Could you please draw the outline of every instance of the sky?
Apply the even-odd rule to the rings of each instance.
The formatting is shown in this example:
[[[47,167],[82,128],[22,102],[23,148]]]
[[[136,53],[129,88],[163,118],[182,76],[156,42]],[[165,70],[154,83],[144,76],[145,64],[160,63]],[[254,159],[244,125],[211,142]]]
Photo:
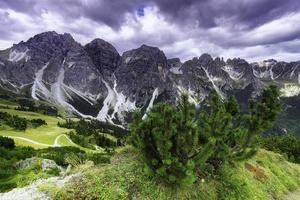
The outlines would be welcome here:
[[[143,0],[17,0],[0,0],[0,49],[5,49],[21,41],[25,41],[36,34],[47,31],[55,31],[59,33],[70,33],[74,39],[84,45],[96,38],[101,38],[113,44],[120,53],[140,46],[144,44],[158,47],[163,50],[168,58],[178,57],[183,61],[199,56],[204,53],[210,53],[213,57],[217,56],[227,58],[239,57],[252,61],[258,61],[272,58],[285,61],[300,61],[300,0]]]

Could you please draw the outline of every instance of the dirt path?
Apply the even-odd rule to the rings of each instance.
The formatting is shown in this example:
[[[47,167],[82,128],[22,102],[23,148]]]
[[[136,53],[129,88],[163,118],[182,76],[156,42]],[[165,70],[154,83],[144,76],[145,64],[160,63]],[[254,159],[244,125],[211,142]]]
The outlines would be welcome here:
[[[59,144],[59,140],[61,137],[65,137],[71,144],[75,145],[75,144],[68,136],[64,134],[62,134],[58,135],[55,139],[54,144],[52,145],[47,144],[38,142],[24,137],[14,136],[5,136],[7,137],[15,139],[23,140],[37,145],[49,147],[60,147],[61,145]]]
[[[61,146],[58,142],[61,137],[65,137],[71,144],[76,145],[67,135],[63,134],[62,134],[58,136],[57,136],[54,142],[53,146],[57,146],[55,147],[60,146]]]
[[[52,147],[53,145],[46,144],[35,141],[24,137],[12,136],[4,136],[7,137],[15,139],[23,140],[37,145],[43,146]]]
[[[300,188],[299,190],[292,192],[291,192],[285,196],[284,200],[300,200]]]

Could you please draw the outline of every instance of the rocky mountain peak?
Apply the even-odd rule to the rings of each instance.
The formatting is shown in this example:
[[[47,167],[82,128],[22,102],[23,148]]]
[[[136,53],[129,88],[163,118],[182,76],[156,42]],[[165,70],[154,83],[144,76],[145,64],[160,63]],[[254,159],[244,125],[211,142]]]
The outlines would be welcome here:
[[[110,51],[114,53],[119,54],[118,52],[113,45],[102,39],[98,38],[97,38],[93,40],[89,43],[85,45],[85,48],[93,48],[102,49],[106,51]]]
[[[192,103],[199,104],[214,89],[223,99],[232,94],[246,100],[251,96],[257,95],[265,85],[276,79],[276,84],[280,85],[286,96],[296,95],[300,94],[300,62],[278,62],[272,59],[250,64],[245,60],[239,58],[229,59],[225,62],[223,58],[214,58],[207,53],[182,63],[179,58],[167,59],[163,51],[156,47],[142,45],[138,48],[127,51],[121,56],[111,44],[101,39],[96,39],[83,46],[74,40],[70,34],[59,34],[53,31],[39,34],[24,42],[19,43],[8,49],[0,51],[0,90],[21,94],[34,99],[48,101],[64,107],[72,113],[86,117],[90,115],[100,120],[108,120],[120,124],[126,121],[126,114],[137,108],[141,108],[143,112],[147,110],[154,104],[161,101],[174,103],[181,92],[186,92],[190,95]]]
[[[249,64],[246,60],[239,58],[235,58],[231,59],[227,59],[226,64],[231,65],[249,65]]]
[[[178,68],[182,66],[182,63],[180,59],[178,58],[170,58],[172,59],[168,59],[167,61],[170,67],[172,68],[173,67],[177,67]]]
[[[139,48],[124,52],[122,56],[123,60],[123,62],[127,63],[130,62],[134,62],[138,60],[148,60],[151,62],[159,63],[166,66],[166,61],[167,59],[164,53],[159,48],[146,45],[142,44]]]
[[[211,57],[212,56],[206,53],[202,54],[199,58],[199,62],[204,65],[206,65],[210,63],[211,62],[213,62],[213,58]]]
[[[98,38],[85,45],[84,49],[92,60],[94,64],[99,71],[100,73],[104,75],[104,78],[107,78],[111,76],[116,69],[121,63],[121,57],[115,48],[109,43],[103,40]]]

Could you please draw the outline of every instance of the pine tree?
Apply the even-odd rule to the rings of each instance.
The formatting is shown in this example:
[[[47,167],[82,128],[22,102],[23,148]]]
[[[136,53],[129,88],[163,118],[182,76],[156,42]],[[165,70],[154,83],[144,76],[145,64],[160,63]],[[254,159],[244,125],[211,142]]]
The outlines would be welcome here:
[[[255,138],[272,125],[280,109],[279,93],[276,87],[272,86],[264,90],[258,101],[249,100],[249,112],[245,114],[241,113],[237,102],[234,97],[230,97],[226,100],[222,100],[217,93],[211,93],[201,109],[199,116],[196,115],[195,107],[189,103],[187,95],[182,95],[179,104],[176,106],[165,104],[157,104],[148,113],[146,119],[142,120],[142,115],[138,112],[134,113],[132,123],[130,124],[131,136],[130,140],[132,144],[142,152],[146,165],[146,171],[153,175],[157,175],[170,183],[185,185],[190,185],[195,181],[197,176],[196,171],[200,171],[203,175],[208,165],[218,168],[222,163],[246,159],[254,155],[257,149],[257,143]]]

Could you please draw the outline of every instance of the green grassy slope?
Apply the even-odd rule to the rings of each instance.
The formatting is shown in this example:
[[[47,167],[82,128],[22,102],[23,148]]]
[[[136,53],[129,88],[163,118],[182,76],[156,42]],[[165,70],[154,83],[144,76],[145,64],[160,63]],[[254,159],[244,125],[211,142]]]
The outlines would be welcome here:
[[[3,136],[9,136],[26,138],[37,142],[40,143],[48,145],[53,145],[55,141],[56,137],[57,137],[62,134],[64,134],[70,131],[70,130],[63,128],[61,128],[57,126],[57,122],[63,122],[64,120],[60,118],[45,115],[33,112],[21,111],[15,110],[11,108],[9,109],[4,108],[0,108],[0,111],[5,112],[22,117],[23,117],[29,120],[32,119],[37,119],[39,118],[45,120],[47,124],[36,128],[30,128],[30,127],[24,131],[19,131],[15,130],[12,128],[4,125],[0,126],[0,135]],[[40,145],[36,144],[20,139],[15,139],[17,145],[29,146],[33,146],[35,148],[46,148],[47,146]],[[74,146],[74,144],[73,144],[68,141],[64,141],[63,144],[65,146]],[[59,138],[63,140],[63,137]]]
[[[220,200],[224,199],[233,200],[238,200],[243,199],[247,200],[284,199],[286,194],[290,191],[293,191],[300,187],[300,166],[286,161],[281,155],[261,149],[254,158],[248,161],[225,166],[220,170],[220,174],[215,177],[211,177],[199,180],[190,188],[170,188],[160,183],[156,180],[146,176],[143,171],[143,165],[137,152],[130,147],[126,147],[114,156],[111,164],[94,167],[84,173],[83,177],[75,180],[70,184],[58,192],[52,192],[56,199],[107,199],[111,200],[134,199],[157,199],[162,200],[173,199],[184,200],[191,199]],[[254,166],[257,171],[250,170],[245,166]]]

